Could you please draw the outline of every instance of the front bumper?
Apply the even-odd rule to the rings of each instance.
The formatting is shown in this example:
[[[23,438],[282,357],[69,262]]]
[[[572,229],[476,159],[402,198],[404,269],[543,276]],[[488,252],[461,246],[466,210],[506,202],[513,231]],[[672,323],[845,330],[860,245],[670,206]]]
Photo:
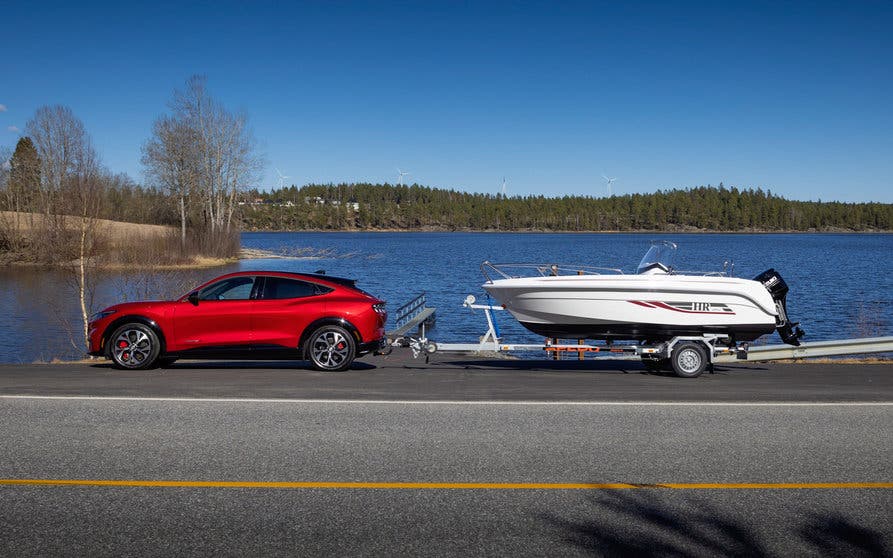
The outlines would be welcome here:
[[[91,323],[89,326],[89,330],[88,337],[90,341],[90,350],[88,351],[88,355],[96,357],[106,357],[106,351],[103,342],[104,340],[99,327]]]

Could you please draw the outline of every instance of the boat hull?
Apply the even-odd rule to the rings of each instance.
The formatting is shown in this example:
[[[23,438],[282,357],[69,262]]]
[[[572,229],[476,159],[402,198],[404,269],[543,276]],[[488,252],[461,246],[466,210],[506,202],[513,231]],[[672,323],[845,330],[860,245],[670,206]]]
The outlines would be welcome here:
[[[771,295],[760,282],[726,277],[664,275],[659,276],[588,275],[501,279],[484,284],[483,288],[510,312],[525,327],[535,333],[548,337],[572,339],[639,340],[657,341],[679,336],[694,336],[708,333],[729,335],[736,341],[748,341],[772,332],[776,327],[776,307]]]

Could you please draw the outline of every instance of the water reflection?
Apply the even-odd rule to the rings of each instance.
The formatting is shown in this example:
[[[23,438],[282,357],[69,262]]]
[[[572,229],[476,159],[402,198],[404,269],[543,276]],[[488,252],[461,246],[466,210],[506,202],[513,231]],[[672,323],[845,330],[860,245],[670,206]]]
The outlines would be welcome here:
[[[75,277],[71,271],[33,267],[8,267],[0,271],[0,306],[4,310],[0,315],[0,332],[5,340],[0,347],[0,362],[28,363],[81,358],[84,354],[83,327]],[[182,295],[189,286],[197,284],[210,277],[239,269],[238,264],[211,269],[180,271],[123,271],[112,273],[103,272],[96,275],[94,287],[88,297],[88,306],[92,312],[116,303],[137,300],[172,298]]]

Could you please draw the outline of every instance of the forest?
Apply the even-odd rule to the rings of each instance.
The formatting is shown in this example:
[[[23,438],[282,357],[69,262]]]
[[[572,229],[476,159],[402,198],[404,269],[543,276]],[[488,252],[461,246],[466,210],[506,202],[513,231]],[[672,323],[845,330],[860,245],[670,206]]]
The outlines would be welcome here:
[[[368,184],[352,184],[291,186],[267,193],[256,190],[246,192],[241,207],[243,230],[435,230],[526,231],[766,231],[893,231],[893,204],[792,201],[760,189],[741,189],[720,185],[658,191],[654,193],[593,198],[586,196],[508,196],[474,193],[412,185]]]

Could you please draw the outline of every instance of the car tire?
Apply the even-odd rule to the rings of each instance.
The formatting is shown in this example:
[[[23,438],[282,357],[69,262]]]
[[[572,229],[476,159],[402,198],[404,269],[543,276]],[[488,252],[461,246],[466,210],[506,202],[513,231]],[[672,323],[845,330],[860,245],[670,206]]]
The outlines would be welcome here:
[[[343,371],[349,368],[356,355],[356,342],[352,334],[342,327],[334,325],[327,325],[314,330],[307,339],[305,353],[306,357],[310,362],[313,369],[323,371]]]
[[[700,376],[706,368],[708,364],[708,360],[706,350],[702,344],[694,342],[681,342],[673,349],[671,357],[671,363],[673,371],[680,377],[687,378],[694,378]]]
[[[108,355],[115,368],[132,370],[153,368],[156,364],[160,353],[161,346],[159,338],[152,328],[142,323],[128,323],[116,328],[108,338]]]

